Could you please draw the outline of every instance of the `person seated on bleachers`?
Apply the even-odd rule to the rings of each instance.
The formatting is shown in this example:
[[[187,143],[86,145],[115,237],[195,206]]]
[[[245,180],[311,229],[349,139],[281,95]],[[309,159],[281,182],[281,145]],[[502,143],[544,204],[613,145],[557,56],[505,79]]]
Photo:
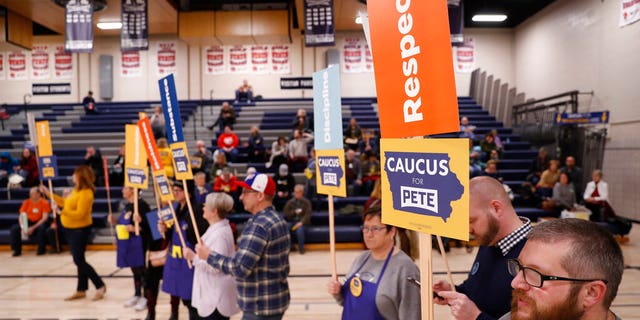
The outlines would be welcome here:
[[[583,177],[583,173],[580,167],[576,166],[576,159],[572,156],[567,156],[565,160],[565,166],[560,169],[560,171],[568,174],[576,192],[576,199],[582,199]]]
[[[361,164],[354,150],[348,149],[346,153],[345,160],[345,174],[347,189],[347,194],[350,196],[357,196],[361,195],[362,183],[362,171]]]
[[[608,202],[608,183],[602,180],[603,175],[601,170],[597,169],[592,172],[592,181],[588,182],[583,194],[583,198],[585,202],[585,205],[592,213],[589,220],[598,222],[603,221],[608,218],[616,216]]]
[[[558,182],[554,186],[551,200],[553,208],[559,214],[564,210],[572,210],[576,203],[576,195],[575,190],[570,177],[567,173],[560,173],[560,177]]]
[[[19,215],[24,217],[19,217],[18,224],[11,226],[10,233],[11,248],[13,252],[12,256],[20,256],[22,251],[22,240],[30,239],[37,244],[37,255],[42,255],[46,253],[46,246],[47,240],[46,235],[46,231],[48,227],[48,220],[51,209],[49,202],[44,199],[37,187],[31,187],[29,194],[29,198],[23,201],[19,211]],[[26,221],[27,225],[23,225]]]
[[[252,126],[250,130],[250,135],[246,144],[248,151],[248,163],[265,163],[265,150],[264,139],[262,135],[259,130],[258,126]]]
[[[297,240],[299,254],[304,254],[305,250],[304,246],[305,242],[305,228],[311,224],[311,219],[312,207],[310,201],[304,197],[305,186],[301,184],[294,185],[294,197],[287,201],[284,207],[283,212],[293,239]],[[291,244],[293,248],[293,240],[292,240]]]
[[[294,139],[289,143],[288,152],[288,158],[287,162],[292,169],[297,171],[296,168],[301,167],[299,171],[303,171],[306,166],[308,162],[309,157],[308,150],[308,145],[312,142],[314,138],[312,134],[298,130],[294,130]]]
[[[225,167],[217,177],[214,184],[213,191],[216,192],[223,192],[229,195],[233,198],[234,202],[234,212],[239,212],[243,209],[242,203],[240,200],[240,196],[241,190],[238,184],[236,174],[232,173],[230,167]]]
[[[281,164],[287,162],[288,149],[288,145],[287,138],[283,136],[279,136],[276,141],[272,143],[269,162],[266,164],[266,168],[275,168],[272,170],[277,170]]]
[[[379,179],[381,175],[381,167],[380,162],[377,158],[375,153],[369,152],[371,153],[366,154],[366,160],[362,163],[361,168],[362,184],[362,188],[361,193],[368,194],[372,192],[375,181]]]
[[[126,152],[125,145],[121,145],[121,146],[117,157],[112,164],[108,167],[109,177],[109,182],[110,186],[123,186],[124,182],[124,173],[125,161],[124,157]]]
[[[490,132],[492,135],[494,139],[494,143],[495,143],[500,153],[502,153],[504,150],[504,144],[498,134],[498,133],[497,129],[492,129]]]
[[[473,140],[469,139],[469,148],[470,174],[470,178],[477,176],[482,175],[482,171],[483,171],[486,164],[481,160],[481,156],[482,152],[480,146],[475,146]]]
[[[549,156],[548,156],[546,148],[542,147],[538,150],[538,154],[531,164],[529,169],[529,173],[526,179],[528,181],[532,184],[537,185],[539,181],[543,171],[547,169],[549,160],[550,160]]]
[[[344,131],[344,139],[345,147],[355,151],[358,150],[359,143],[362,139],[362,131],[355,118],[351,117],[349,122]]]
[[[497,168],[498,161],[494,160],[489,160],[487,163],[482,175],[485,176],[489,176],[501,182],[502,183],[503,182],[503,178],[499,172]]]
[[[558,160],[549,160],[548,170],[544,170],[538,183],[536,186],[537,190],[541,197],[548,198],[552,196],[553,190],[554,187],[559,180],[560,173]]]
[[[362,138],[359,143],[359,147],[358,149],[361,155],[365,155],[368,152],[372,152],[379,156],[379,138],[376,133],[374,129],[362,129]]]
[[[248,80],[244,79],[242,84],[235,92],[235,103],[242,102],[246,102],[250,104],[253,99],[253,93],[252,86],[248,84]]]
[[[223,133],[219,135],[217,140],[218,146],[226,155],[229,162],[236,162],[237,158],[238,152],[237,148],[239,144],[239,139],[237,135],[232,131],[231,127],[226,126]]]
[[[284,163],[279,166],[278,172],[273,176],[274,181],[276,184],[276,192],[273,200],[273,204],[277,211],[282,211],[285,204],[292,196],[293,190],[295,184],[295,180],[293,176],[290,172],[289,167]]]
[[[84,157],[84,164],[90,167],[93,171],[96,178],[95,183],[96,186],[100,186],[104,185],[104,165],[101,153],[99,148],[96,148],[92,146],[88,146],[86,149],[86,153]]]
[[[19,167],[18,173],[24,178],[22,185],[24,187],[30,187],[38,185],[39,180],[38,160],[35,153],[35,148],[31,145],[25,145],[22,152],[21,158],[19,162],[20,169]]]
[[[307,179],[306,184],[306,190],[305,197],[311,201],[315,204],[318,199],[316,181],[316,152],[313,147],[310,151],[310,158],[307,166],[304,171],[304,174]]]
[[[204,204],[205,199],[208,194],[213,192],[213,189],[211,185],[206,183],[206,176],[205,172],[200,171],[196,173],[195,172],[194,177],[195,193],[194,197],[200,204]]]
[[[236,115],[235,110],[227,101],[223,102],[219,115],[215,122],[207,128],[211,131],[217,126],[219,127],[218,132],[223,132],[225,127],[228,126],[232,129],[236,121]]]
[[[494,140],[494,137],[490,132],[485,135],[484,139],[480,142],[480,146],[482,153],[482,160],[487,161],[490,159],[499,160],[500,156],[500,151],[496,144]]]
[[[3,151],[0,155],[0,186],[4,187],[7,185],[9,176],[15,173],[20,167],[18,160],[11,156],[11,154],[7,151]]]
[[[517,202],[518,206],[526,207],[531,208],[537,208],[541,206],[542,200],[537,193],[535,186],[528,182],[523,182],[520,187],[517,191],[520,197],[519,197]]]
[[[88,91],[88,93],[86,97],[84,97],[82,102],[84,110],[85,110],[85,114],[95,114],[97,113],[97,109],[95,100],[93,97],[93,93],[92,91]]]
[[[473,140],[475,137],[474,131],[476,127],[472,125],[469,124],[469,121],[467,117],[462,117],[460,123],[459,137],[462,138],[468,138]]]
[[[164,114],[161,106],[157,106],[154,108],[154,112],[149,119],[155,141],[163,137],[166,137],[166,130]]]
[[[314,125],[312,121],[308,116],[306,110],[302,108],[298,108],[296,116],[294,120],[293,118],[292,125],[292,130],[300,130],[304,132],[312,133],[314,129]]]
[[[211,181],[215,182],[215,179],[221,174],[223,169],[228,167],[229,166],[227,160],[226,154],[220,150],[216,150],[213,155],[214,161],[213,165],[211,167],[210,175]]]
[[[205,173],[205,181],[210,181],[208,175],[211,171],[211,167],[213,163],[213,155],[211,151],[207,149],[204,141],[199,139],[196,143],[196,151],[192,154],[190,158],[192,171],[194,173],[201,172]]]
[[[160,156],[162,164],[163,164],[165,173],[169,179],[174,179],[173,161],[172,154],[170,149],[166,138],[161,138],[157,140],[157,144],[158,152]]]

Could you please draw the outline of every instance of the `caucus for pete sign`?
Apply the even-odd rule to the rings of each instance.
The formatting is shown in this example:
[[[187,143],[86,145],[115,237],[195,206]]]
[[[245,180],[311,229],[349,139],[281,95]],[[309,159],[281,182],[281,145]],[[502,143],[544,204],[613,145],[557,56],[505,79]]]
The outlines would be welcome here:
[[[382,183],[383,199],[393,199],[382,201],[383,209],[382,222],[388,224],[422,232],[464,240],[468,240],[468,191],[469,172],[468,159],[468,140],[464,139],[381,139]]]
[[[398,138],[458,131],[459,127],[457,102],[454,78],[447,9],[446,1],[408,0],[389,0],[387,1],[369,1],[367,5],[370,28],[371,43],[377,92],[379,105],[381,136],[385,138]]]
[[[333,195],[342,197],[346,197],[346,180],[344,166],[344,152],[341,148],[340,150],[316,150],[316,177],[317,193],[322,194]]]

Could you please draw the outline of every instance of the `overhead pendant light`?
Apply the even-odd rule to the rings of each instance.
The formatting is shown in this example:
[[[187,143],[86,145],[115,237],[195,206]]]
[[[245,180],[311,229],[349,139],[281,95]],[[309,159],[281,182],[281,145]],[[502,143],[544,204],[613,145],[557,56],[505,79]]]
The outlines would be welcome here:
[[[98,28],[102,30],[112,30],[121,29],[122,27],[122,23],[120,22],[98,22],[97,25]]]
[[[504,14],[489,14],[483,13],[485,14],[477,14],[472,17],[472,21],[477,22],[502,22],[506,20],[507,16]]]

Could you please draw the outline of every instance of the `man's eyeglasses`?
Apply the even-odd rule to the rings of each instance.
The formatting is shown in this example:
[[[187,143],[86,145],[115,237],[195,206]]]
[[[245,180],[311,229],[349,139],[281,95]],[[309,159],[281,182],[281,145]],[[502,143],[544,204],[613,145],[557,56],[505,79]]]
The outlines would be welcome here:
[[[384,226],[365,226],[363,225],[362,224],[361,229],[363,233],[372,232],[375,234],[379,233],[380,231],[388,229]]]
[[[579,279],[545,275],[542,274],[538,271],[532,268],[523,266],[520,263],[517,259],[507,259],[508,272],[515,278],[522,270],[523,274],[523,277],[526,283],[534,287],[541,288],[543,285],[544,281],[568,281],[581,282],[602,281],[607,285],[608,281],[604,279]]]

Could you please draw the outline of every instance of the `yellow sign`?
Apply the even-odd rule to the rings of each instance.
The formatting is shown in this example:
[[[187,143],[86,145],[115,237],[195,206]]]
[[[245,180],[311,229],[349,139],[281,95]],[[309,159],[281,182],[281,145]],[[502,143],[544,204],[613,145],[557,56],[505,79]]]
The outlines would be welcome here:
[[[346,179],[345,168],[344,149],[337,149],[335,150],[316,150],[316,177],[317,193],[337,196],[346,197]]]
[[[50,132],[49,125],[48,121],[40,121],[36,122],[37,136],[37,141],[39,142],[38,149],[39,153],[38,157],[45,157],[53,155],[52,150],[52,146]]]
[[[125,186],[142,189],[146,189],[148,186],[147,156],[137,124],[125,125]]]
[[[165,202],[169,202],[174,200],[172,190],[167,177],[165,173],[164,169],[153,172],[153,176],[158,189],[157,190],[160,196],[161,201]]]
[[[174,169],[175,178],[178,180],[193,179],[193,175],[191,170],[191,166],[189,161],[187,145],[184,141],[176,142],[170,145],[170,148],[172,153]]]
[[[382,223],[389,224],[425,233],[439,235],[468,241],[469,231],[469,160],[467,139],[381,139],[382,191]]]

